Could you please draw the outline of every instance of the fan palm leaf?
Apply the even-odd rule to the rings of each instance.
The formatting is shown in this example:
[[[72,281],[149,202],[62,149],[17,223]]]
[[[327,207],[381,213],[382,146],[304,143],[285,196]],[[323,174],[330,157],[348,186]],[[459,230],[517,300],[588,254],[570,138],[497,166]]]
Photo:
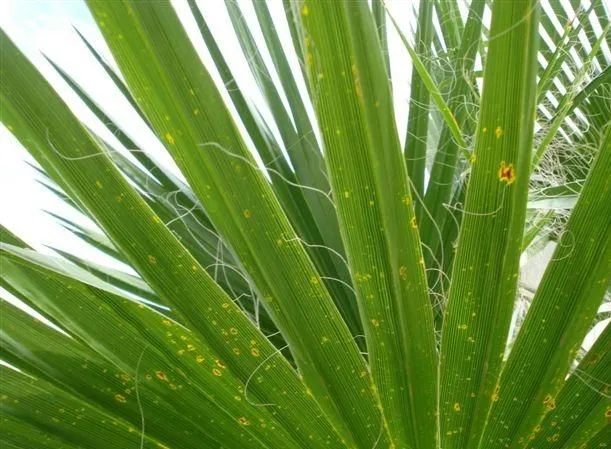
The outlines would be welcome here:
[[[0,31],[2,55],[0,97],[2,123],[35,159],[40,183],[78,215],[92,219],[95,227],[49,212],[65,229],[118,262],[115,268],[61,249],[40,253],[3,226],[0,236],[2,316],[0,351],[2,378],[1,445],[8,448],[342,448],[377,449],[592,448],[609,441],[610,337],[605,313],[611,269],[611,139],[609,108],[609,9],[604,3],[516,1],[420,1],[408,8],[383,2],[255,1],[250,5],[221,0],[263,102],[258,104],[235,78],[234,67],[197,1],[186,2],[212,62],[202,64],[194,38],[169,0],[86,1],[120,72],[81,33],[77,33],[112,82],[173,159],[180,174],[157,161],[66,69],[48,59],[61,78],[117,139],[108,143],[76,114],[4,31]],[[556,247],[537,287],[520,281],[520,261],[547,245]],[[411,79],[407,127],[398,126],[395,93],[402,78]],[[414,67],[410,77],[395,70],[395,54],[405,51]],[[598,337],[586,352],[581,345],[594,329]],[[409,31],[401,22],[414,12],[415,28]],[[285,40],[277,21],[285,19],[290,39]],[[530,296],[524,319],[520,300]]]

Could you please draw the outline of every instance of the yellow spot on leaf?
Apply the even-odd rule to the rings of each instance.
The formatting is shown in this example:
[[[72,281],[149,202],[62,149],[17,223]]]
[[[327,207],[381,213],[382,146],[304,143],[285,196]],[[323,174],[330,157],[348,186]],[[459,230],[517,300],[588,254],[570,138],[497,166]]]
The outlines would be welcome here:
[[[155,256],[149,255],[148,258],[149,263],[154,264],[158,263],[157,262],[157,260]]]
[[[243,426],[247,426],[251,425],[251,423],[248,419],[244,417],[240,417],[238,420],[239,424]]]
[[[453,410],[456,412],[460,412],[461,408],[459,403],[457,401],[453,406]]]
[[[200,364],[204,362],[205,361],[205,357],[201,355],[197,355],[195,359],[197,363],[201,363]]]
[[[355,275],[357,281],[359,282],[363,282],[368,281],[372,279],[372,275],[368,273],[360,274],[362,273],[357,272]]]
[[[556,405],[555,400],[551,395],[547,395],[544,399],[543,403],[546,407],[547,409],[551,410],[556,408]]]
[[[247,219],[251,218],[252,217],[252,213],[249,209],[245,209],[243,212],[244,217]]]
[[[407,280],[408,271],[406,267],[405,266],[401,266],[399,270],[399,272],[401,279],[406,280]]]
[[[373,326],[377,328],[380,324],[379,320],[375,319],[372,319],[371,322]]]
[[[319,284],[319,278],[316,276],[311,276],[310,281],[311,284],[315,285]]]
[[[158,379],[163,381],[167,381],[168,380],[167,376],[164,372],[160,371],[156,371],[155,374]]]
[[[494,390],[492,394],[491,399],[494,403],[495,402],[499,400],[500,387],[501,386],[497,385]]]
[[[215,362],[218,367],[222,369],[225,369],[226,367],[225,363],[221,360],[216,360]]]
[[[418,228],[417,223],[416,217],[414,215],[410,221],[410,224],[413,229],[417,229]]]
[[[307,51],[305,61],[307,66],[311,66],[313,62],[313,58],[312,53],[308,52]]]
[[[499,126],[497,126],[495,130],[495,135],[497,139],[501,139],[500,138],[503,134],[503,129]]]
[[[354,79],[355,89],[357,97],[362,101],[363,97],[363,93],[362,88],[360,81],[360,76],[358,68],[354,63],[351,67]]]
[[[124,403],[126,402],[126,398],[122,395],[118,394],[115,394],[114,399],[119,402]]]
[[[199,108],[195,108],[193,111],[194,116],[195,115],[199,115],[200,111]]]
[[[258,348],[254,347],[252,347],[250,353],[251,351],[252,356],[257,357],[261,356],[260,355],[260,352]]]
[[[175,143],[175,141],[171,133],[169,132],[168,131],[165,135],[165,138],[169,144],[174,145]]]
[[[309,9],[307,5],[308,4],[304,4],[301,10],[302,17],[303,16],[308,16],[309,14]]]
[[[95,183],[98,188],[101,189],[103,188],[103,184],[100,180],[96,180]]]
[[[222,372],[218,369],[217,368],[213,368],[212,371],[213,375],[214,375],[218,377],[222,376]]]

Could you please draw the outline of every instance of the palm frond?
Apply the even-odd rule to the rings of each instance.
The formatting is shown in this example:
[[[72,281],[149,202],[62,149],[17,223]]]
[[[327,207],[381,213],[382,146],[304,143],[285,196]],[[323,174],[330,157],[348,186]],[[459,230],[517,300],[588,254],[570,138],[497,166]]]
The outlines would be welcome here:
[[[95,119],[80,118],[4,31],[0,31],[0,120],[35,160],[36,181],[70,214],[46,206],[48,217],[115,265],[68,251],[56,240],[38,248],[0,224],[1,390],[0,446],[8,448],[82,448],[475,449],[595,448],[609,441],[611,217],[611,143],[609,7],[604,1],[422,0],[418,2],[217,1],[240,48],[232,54],[215,30],[210,6],[199,2],[86,0],[115,61],[108,61],[86,35],[77,30],[78,40],[176,164],[171,167],[133,136],[129,124],[115,118],[113,105],[84,88],[84,82],[51,56],[45,60]],[[247,88],[237,76],[234,58],[240,58],[255,86]],[[409,83],[406,125],[398,96]],[[410,59],[411,73],[398,70],[401,54]],[[539,277],[526,272],[538,260],[544,260]],[[210,58],[200,61],[202,41]]]

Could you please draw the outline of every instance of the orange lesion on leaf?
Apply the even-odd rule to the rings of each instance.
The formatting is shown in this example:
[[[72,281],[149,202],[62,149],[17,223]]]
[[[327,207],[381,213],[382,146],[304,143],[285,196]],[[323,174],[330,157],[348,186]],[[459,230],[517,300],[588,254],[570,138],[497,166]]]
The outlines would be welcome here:
[[[313,63],[313,56],[311,52],[307,52],[306,55],[305,60],[306,64],[308,67],[312,65]]]
[[[359,70],[356,64],[352,64],[351,68],[353,75],[356,94],[359,100],[362,101],[363,99],[363,92],[361,83],[360,78]]]
[[[499,400],[500,386],[497,384],[495,387],[491,397],[491,399],[494,403],[495,402]]]
[[[508,164],[504,161],[502,161],[498,171],[498,175],[500,182],[504,182],[508,185],[512,184],[516,178],[516,172],[514,166],[510,163]]]
[[[240,417],[238,420],[239,424],[243,426],[247,426],[251,425],[251,423],[248,419],[244,417]]]
[[[556,405],[555,400],[551,395],[547,395],[544,399],[543,403],[547,409],[551,410],[556,408]]]

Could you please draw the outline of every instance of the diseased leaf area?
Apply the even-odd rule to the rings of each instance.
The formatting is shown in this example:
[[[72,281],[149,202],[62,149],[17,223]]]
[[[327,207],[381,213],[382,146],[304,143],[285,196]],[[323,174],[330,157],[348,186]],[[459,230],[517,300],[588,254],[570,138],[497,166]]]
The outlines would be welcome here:
[[[103,262],[62,249],[61,242],[48,242],[44,252],[22,239],[19,230],[0,226],[0,402],[0,447],[14,449],[62,448],[359,449],[593,449],[611,445],[611,294],[611,93],[609,7],[603,0],[339,1],[307,0],[257,1],[85,0],[114,61],[86,33],[76,32],[96,65],[176,165],[161,163],[124,122],[113,119],[113,107],[83,87],[84,81],[50,57],[45,62],[91,114],[81,117],[4,30],[0,31],[0,120],[35,161],[36,179],[70,215],[50,211],[49,216],[87,248],[105,253]],[[217,31],[217,8],[238,45],[231,48]],[[95,131],[100,124],[117,138],[110,141]],[[247,70],[255,84],[247,85],[238,71]]]

